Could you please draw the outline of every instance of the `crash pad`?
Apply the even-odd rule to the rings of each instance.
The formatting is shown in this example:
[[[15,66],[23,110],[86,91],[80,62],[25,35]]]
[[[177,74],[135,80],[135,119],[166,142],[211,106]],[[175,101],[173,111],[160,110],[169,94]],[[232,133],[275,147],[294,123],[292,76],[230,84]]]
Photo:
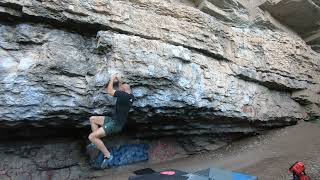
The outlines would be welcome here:
[[[106,168],[125,165],[148,160],[148,152],[149,146],[146,144],[123,144],[125,145],[121,145],[113,147],[108,148],[110,152],[113,156],[113,158],[109,163]],[[91,159],[90,163],[93,168],[100,169],[101,164],[104,158],[104,157],[103,153],[99,151],[96,156],[96,157],[91,158]],[[88,153],[88,151],[92,151],[92,148],[97,148],[95,147],[91,147],[90,146],[91,150],[86,149]]]
[[[193,173],[189,173],[177,170],[166,170],[149,174],[143,175],[133,176],[129,177],[129,180],[150,180],[148,179],[157,180],[257,180],[257,177],[225,170],[213,168],[210,168],[203,170]]]
[[[209,168],[207,169],[201,170],[194,173],[195,174],[213,179],[218,180],[257,180],[257,177],[241,173],[235,172],[230,171],[228,170],[217,168]]]
[[[151,174],[140,175],[136,176],[132,176],[127,179],[131,180],[186,180],[189,178],[186,175],[189,173],[177,170],[169,169],[171,170],[167,170],[159,172],[155,172]],[[173,174],[171,173],[165,173],[168,172],[174,172]]]

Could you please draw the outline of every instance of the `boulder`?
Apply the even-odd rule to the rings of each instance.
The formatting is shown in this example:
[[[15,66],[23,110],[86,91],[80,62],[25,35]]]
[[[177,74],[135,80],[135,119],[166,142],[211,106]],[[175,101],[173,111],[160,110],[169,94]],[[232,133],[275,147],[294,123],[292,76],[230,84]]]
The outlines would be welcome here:
[[[0,30],[0,78],[0,101],[0,123],[2,127],[16,127],[23,124],[46,127],[88,127],[88,117],[92,115],[108,115],[112,112],[115,99],[107,95],[104,88],[112,73],[120,73],[132,87],[136,99],[129,117],[129,129],[133,130],[135,136],[143,137],[150,136],[237,133],[250,134],[255,133],[260,129],[294,124],[299,120],[308,119],[310,112],[301,99],[314,99],[315,93],[306,93],[307,96],[292,97],[292,94],[308,91],[319,84],[319,54],[313,50],[297,35],[275,29],[261,28],[257,26],[231,26],[191,6],[173,2],[166,2],[157,0],[147,1],[142,0],[136,1],[32,1],[3,0],[0,5],[3,9]],[[237,3],[226,3],[225,5],[237,5]],[[219,8],[225,6],[218,3]]]

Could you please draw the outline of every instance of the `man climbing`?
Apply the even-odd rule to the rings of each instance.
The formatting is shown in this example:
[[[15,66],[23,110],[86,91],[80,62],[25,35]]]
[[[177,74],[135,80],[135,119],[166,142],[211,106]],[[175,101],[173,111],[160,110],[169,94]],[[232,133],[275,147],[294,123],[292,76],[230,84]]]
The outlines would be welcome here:
[[[127,120],[128,113],[132,105],[134,97],[131,90],[130,85],[122,83],[120,78],[115,75],[113,75],[110,80],[106,88],[106,93],[112,96],[117,97],[115,108],[112,117],[104,116],[94,116],[90,117],[90,121],[92,132],[88,138],[92,143],[88,146],[96,146],[104,155],[104,159],[101,164],[101,168],[106,168],[113,157],[106,147],[101,139],[102,138],[108,135],[118,133],[121,131]],[[119,86],[119,90],[115,90],[113,86],[117,79]]]

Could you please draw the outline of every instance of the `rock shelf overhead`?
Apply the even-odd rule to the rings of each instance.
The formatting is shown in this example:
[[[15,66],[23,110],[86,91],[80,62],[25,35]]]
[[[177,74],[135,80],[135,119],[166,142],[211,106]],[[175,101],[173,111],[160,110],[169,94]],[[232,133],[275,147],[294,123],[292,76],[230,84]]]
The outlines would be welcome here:
[[[124,0],[104,1],[91,0],[85,1],[74,0],[50,1],[26,0],[0,0],[0,127],[13,127],[25,124],[36,126],[67,126],[82,127],[87,125],[89,116],[96,114],[109,114],[115,101],[104,93],[104,87],[112,73],[122,73],[126,82],[132,85],[136,100],[129,121],[133,123],[130,128],[136,128],[137,135],[145,136],[234,133],[255,133],[261,128],[270,128],[294,124],[298,120],[305,120],[319,117],[320,113],[320,56],[297,34],[270,25],[270,21],[263,18],[265,12],[257,9],[255,17],[251,14],[256,7],[251,7],[247,4],[230,0],[217,7],[226,10],[217,17],[197,7],[200,2],[182,1],[145,0],[129,1]],[[213,4],[217,1],[208,1]]]

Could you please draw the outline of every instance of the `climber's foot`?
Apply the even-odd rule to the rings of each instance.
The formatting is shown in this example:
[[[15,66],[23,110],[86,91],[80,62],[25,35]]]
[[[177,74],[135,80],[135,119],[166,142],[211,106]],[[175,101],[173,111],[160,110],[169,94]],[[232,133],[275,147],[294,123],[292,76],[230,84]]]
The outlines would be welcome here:
[[[106,167],[110,166],[110,162],[112,161],[113,157],[113,155],[108,156],[110,157],[104,157],[104,158],[101,164],[100,168],[103,169],[108,168]]]
[[[91,143],[89,145],[88,144],[86,148],[89,149],[93,148],[97,148],[97,146],[95,144]]]

